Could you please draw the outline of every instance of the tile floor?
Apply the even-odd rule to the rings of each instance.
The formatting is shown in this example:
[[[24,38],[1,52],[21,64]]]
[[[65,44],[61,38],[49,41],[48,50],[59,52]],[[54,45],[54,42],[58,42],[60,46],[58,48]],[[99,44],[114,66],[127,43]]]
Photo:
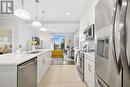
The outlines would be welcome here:
[[[73,65],[52,65],[42,80],[39,85],[39,87],[86,87],[84,83],[83,83],[78,75],[77,70],[76,72],[76,67]]]

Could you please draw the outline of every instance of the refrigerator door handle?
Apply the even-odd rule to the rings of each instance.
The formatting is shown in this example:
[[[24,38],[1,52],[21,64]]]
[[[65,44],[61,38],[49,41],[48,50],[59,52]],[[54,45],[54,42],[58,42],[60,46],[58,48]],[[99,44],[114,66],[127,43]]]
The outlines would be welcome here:
[[[130,68],[128,64],[128,62],[126,50],[126,33],[125,35],[126,32],[125,25],[126,11],[127,13],[128,0],[123,0],[122,3],[121,15],[120,13],[121,17],[120,22],[120,33],[121,37],[120,35],[121,39],[121,43],[120,41],[121,45],[120,49],[121,51],[121,58],[122,64],[125,69],[123,70],[125,70],[128,77],[130,78]]]
[[[96,80],[96,85],[101,86],[99,87],[103,87],[103,86],[98,80],[97,78]]]
[[[116,49],[115,44],[116,46],[115,41],[115,29],[116,15],[118,7],[119,4],[121,0],[116,0],[114,9],[113,10],[113,28],[112,26],[113,29],[112,34],[113,32],[112,39],[112,50],[114,58],[115,65],[117,70],[116,70],[119,75],[120,73],[122,64],[121,63],[121,54],[119,54],[119,58],[117,58]],[[117,60],[118,59],[120,60]]]
[[[95,76],[95,81],[97,86],[100,87],[110,87],[107,85],[97,76],[96,78]]]

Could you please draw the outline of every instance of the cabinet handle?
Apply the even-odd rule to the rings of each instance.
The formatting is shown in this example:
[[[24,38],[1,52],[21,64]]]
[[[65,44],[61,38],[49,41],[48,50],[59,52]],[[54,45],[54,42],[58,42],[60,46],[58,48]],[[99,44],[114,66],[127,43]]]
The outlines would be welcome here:
[[[45,64],[45,59],[43,59],[43,64]]]

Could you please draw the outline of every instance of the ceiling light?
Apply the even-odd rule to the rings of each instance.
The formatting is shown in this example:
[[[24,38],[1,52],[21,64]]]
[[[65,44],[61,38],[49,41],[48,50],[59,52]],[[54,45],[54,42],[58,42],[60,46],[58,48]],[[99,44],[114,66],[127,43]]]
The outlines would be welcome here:
[[[17,9],[14,13],[14,15],[20,18],[25,19],[31,19],[31,16],[29,12],[24,9]]]
[[[33,21],[32,24],[32,26],[38,27],[42,27],[42,23],[38,21]]]
[[[49,31],[45,28],[47,27],[44,27],[40,28],[40,31]]]
[[[14,15],[20,18],[25,19],[31,19],[31,17],[30,13],[26,10],[24,8],[24,0],[21,0],[22,9],[21,7],[21,9],[17,9],[14,11]]]
[[[32,22],[32,26],[38,27],[42,27],[42,23],[38,21],[38,2],[36,2],[36,17],[35,21]]]
[[[69,16],[71,14],[68,12],[66,12],[66,15]]]

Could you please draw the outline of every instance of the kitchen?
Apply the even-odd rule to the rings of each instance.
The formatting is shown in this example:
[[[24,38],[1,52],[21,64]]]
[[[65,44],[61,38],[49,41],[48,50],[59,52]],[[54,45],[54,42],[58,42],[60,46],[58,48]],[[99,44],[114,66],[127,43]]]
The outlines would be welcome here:
[[[0,87],[129,87],[130,83],[129,50],[129,38],[130,16],[129,17],[130,10],[130,0],[76,0],[53,0],[55,1],[47,0],[8,0],[1,0],[0,2],[1,6],[0,11]],[[66,64],[63,62],[70,62]],[[57,35],[59,37],[53,37]],[[72,50],[75,53],[71,53]]]

